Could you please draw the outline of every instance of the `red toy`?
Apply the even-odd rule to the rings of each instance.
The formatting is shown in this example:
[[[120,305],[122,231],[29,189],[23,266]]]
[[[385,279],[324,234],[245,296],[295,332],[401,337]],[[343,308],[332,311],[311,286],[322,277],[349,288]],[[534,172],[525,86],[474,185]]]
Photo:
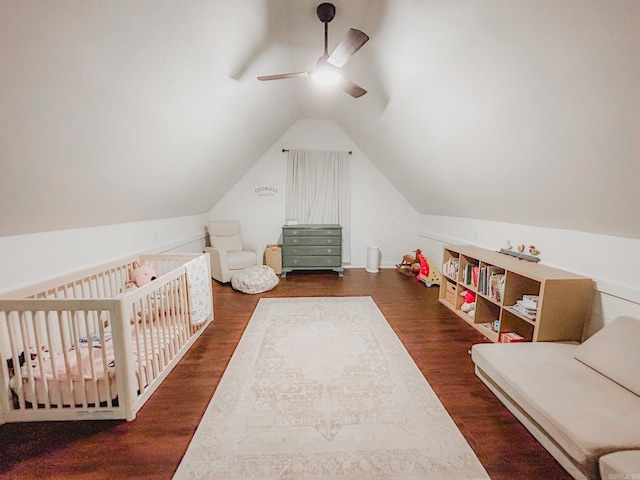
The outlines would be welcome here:
[[[463,291],[461,295],[466,303],[470,304],[476,301],[476,296],[474,292],[468,290],[464,292]]]

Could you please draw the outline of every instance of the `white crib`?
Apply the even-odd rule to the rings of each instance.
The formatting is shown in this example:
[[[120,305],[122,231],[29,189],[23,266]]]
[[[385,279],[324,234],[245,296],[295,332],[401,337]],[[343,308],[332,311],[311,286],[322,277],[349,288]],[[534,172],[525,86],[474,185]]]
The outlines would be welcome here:
[[[120,419],[133,420],[142,406],[213,319],[213,309],[209,254],[174,254],[170,255],[140,255],[107,264],[19,290],[0,295],[0,423],[30,421],[96,419]],[[127,293],[123,290],[134,262],[154,264],[158,277],[148,284]]]

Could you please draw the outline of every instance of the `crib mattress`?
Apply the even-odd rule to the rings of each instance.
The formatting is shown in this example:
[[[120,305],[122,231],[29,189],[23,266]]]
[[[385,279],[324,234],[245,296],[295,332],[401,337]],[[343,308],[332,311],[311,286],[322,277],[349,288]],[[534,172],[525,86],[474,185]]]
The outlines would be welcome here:
[[[117,392],[114,345],[109,332],[105,332],[103,344],[96,338],[91,341],[81,341],[79,346],[65,352],[41,352],[21,368],[21,379],[16,375],[10,379],[10,387],[16,396],[21,389],[25,402],[32,404],[58,406],[97,405],[117,398]],[[185,332],[186,326],[152,327],[139,328],[132,341],[136,380],[139,392],[143,390],[162,370],[172,357],[170,344]]]

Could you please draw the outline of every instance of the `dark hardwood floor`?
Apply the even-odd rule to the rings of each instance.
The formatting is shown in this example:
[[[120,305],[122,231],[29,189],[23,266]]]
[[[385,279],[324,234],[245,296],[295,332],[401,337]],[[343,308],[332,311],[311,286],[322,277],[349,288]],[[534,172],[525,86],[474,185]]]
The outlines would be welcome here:
[[[0,478],[23,479],[114,479],[124,478],[170,479],[179,463],[260,297],[329,296],[372,296],[477,455],[492,479],[567,479],[571,478],[476,377],[468,351],[473,344],[485,341],[482,336],[438,302],[437,286],[429,288],[390,269],[371,274],[359,269],[351,269],[341,279],[335,274],[291,274],[273,290],[259,295],[247,295],[235,291],[228,285],[213,284],[215,320],[142,409],[133,422],[110,421],[56,422],[0,425]]]

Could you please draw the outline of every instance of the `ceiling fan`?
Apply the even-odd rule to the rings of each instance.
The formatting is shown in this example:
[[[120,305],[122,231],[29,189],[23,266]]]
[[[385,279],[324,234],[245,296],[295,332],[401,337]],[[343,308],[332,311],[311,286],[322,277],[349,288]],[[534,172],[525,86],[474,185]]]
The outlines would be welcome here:
[[[342,89],[356,99],[368,92],[365,89],[343,77],[340,69],[370,38],[360,30],[350,28],[345,37],[329,56],[328,49],[328,23],[332,21],[335,15],[335,6],[330,3],[323,3],[317,6],[317,16],[324,25],[324,53],[318,60],[314,69],[309,71],[262,76],[256,77],[262,81],[276,80],[311,76],[314,82],[320,85],[339,85]]]

